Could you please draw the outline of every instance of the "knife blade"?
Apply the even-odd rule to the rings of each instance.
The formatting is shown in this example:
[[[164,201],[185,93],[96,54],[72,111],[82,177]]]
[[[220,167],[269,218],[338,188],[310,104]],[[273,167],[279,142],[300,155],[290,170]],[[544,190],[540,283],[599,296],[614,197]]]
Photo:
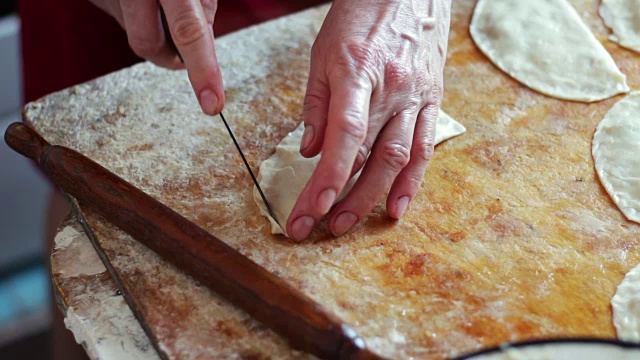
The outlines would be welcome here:
[[[254,173],[232,131],[222,112],[220,112],[220,116],[232,140],[250,175],[266,207],[269,214],[274,220],[280,228],[284,230],[266,197]],[[170,47],[174,50],[180,61],[184,64],[183,58],[173,40],[169,28],[165,13],[162,7],[160,5],[160,11],[161,21],[165,37],[165,39]]]

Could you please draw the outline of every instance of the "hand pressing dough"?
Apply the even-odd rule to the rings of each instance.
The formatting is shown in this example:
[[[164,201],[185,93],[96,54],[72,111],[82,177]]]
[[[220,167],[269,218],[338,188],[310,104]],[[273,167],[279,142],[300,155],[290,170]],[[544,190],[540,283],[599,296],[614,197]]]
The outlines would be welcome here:
[[[606,24],[614,33],[609,38],[622,46],[640,53],[640,0],[602,0],[599,10],[600,15]]]
[[[615,104],[607,113],[604,118],[597,126],[592,143],[592,150],[596,171],[602,184],[617,206],[630,221],[640,222],[640,92],[633,92]]]
[[[622,281],[618,286],[617,290],[611,301],[614,325],[616,329],[618,339],[631,342],[640,342],[640,264],[628,272]]]
[[[625,75],[621,73],[610,55],[582,21],[576,12],[566,0],[545,0],[533,1],[511,0],[479,0],[476,5],[470,27],[471,36],[478,47],[496,66],[523,84],[544,94],[562,99],[590,102],[600,100],[629,91]]]
[[[276,148],[275,154],[263,162],[259,167],[258,181],[278,220],[284,226],[299,196],[312,174],[320,159],[320,155],[312,158],[305,158],[299,153],[301,139],[304,131],[304,124],[300,124],[294,131],[288,134]],[[466,131],[465,127],[457,122],[444,112],[440,111],[437,121],[435,139],[436,145],[443,141],[461,134]],[[255,185],[253,191],[254,199],[262,214],[270,220],[273,234],[286,234],[269,214]],[[336,199],[336,203],[342,199],[354,185],[360,173],[356,173],[350,180],[345,187],[341,195]]]

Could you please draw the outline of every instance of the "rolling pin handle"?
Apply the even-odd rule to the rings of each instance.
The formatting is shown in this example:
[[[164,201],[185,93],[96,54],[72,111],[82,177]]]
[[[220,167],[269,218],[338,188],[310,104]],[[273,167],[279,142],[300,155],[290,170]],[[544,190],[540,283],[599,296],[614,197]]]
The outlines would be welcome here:
[[[7,129],[4,136],[5,142],[13,149],[19,153],[39,163],[40,156],[44,149],[51,145],[41,136],[37,132],[27,125],[19,122],[17,122],[10,125]]]

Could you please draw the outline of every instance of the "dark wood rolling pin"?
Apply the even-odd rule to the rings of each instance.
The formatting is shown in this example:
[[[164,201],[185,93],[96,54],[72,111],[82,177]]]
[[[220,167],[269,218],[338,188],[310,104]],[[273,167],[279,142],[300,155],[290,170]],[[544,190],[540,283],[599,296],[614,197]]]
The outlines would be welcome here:
[[[51,145],[31,128],[21,122],[10,125],[5,134],[5,141],[12,148],[23,155],[36,161],[53,183],[74,197],[81,205],[89,207],[156,253],[287,339],[293,347],[327,359],[383,359],[367,349],[363,341],[352,328],[342,322],[305,295],[203,229],[93,161],[79,153],[68,148]]]

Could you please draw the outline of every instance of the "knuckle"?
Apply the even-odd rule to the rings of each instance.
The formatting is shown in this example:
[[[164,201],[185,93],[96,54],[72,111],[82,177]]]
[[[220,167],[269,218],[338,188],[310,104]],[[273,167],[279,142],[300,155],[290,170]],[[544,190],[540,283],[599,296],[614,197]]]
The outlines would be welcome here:
[[[430,94],[430,97],[431,101],[438,105],[441,104],[443,98],[444,92],[443,80],[437,80],[432,84]]]
[[[404,144],[399,142],[389,142],[383,144],[381,158],[387,166],[394,170],[398,172],[408,165],[410,158],[410,151],[408,147]]]
[[[419,141],[414,144],[411,151],[411,155],[424,161],[430,161],[433,156],[434,152],[434,142],[423,140],[425,141]]]
[[[353,109],[345,110],[343,121],[339,122],[338,130],[347,136],[359,142],[363,141],[366,135],[367,129],[366,123],[362,119],[362,114],[358,111]]]
[[[337,63],[344,65],[352,69],[354,69],[359,73],[369,73],[379,62],[380,57],[374,46],[361,42],[356,42],[352,41],[344,45],[344,51],[341,57],[342,60],[338,59]]]
[[[218,5],[218,1],[216,0],[201,0],[201,3],[204,10],[207,15],[212,14],[210,15],[215,15]]]
[[[405,65],[395,62],[390,62],[385,65],[385,82],[391,85],[396,87],[404,85],[409,83],[411,76],[410,72]]]
[[[366,145],[362,145],[359,149],[355,159],[354,164],[352,171],[352,175],[353,174],[361,169],[364,164],[365,163],[369,153],[369,149]]]
[[[407,109],[419,109],[423,102],[423,100],[420,94],[410,93],[406,97],[402,102],[403,106]]]
[[[424,171],[413,171],[405,177],[406,181],[411,192],[415,195],[415,194],[419,188],[424,178]]]
[[[365,46],[359,42],[351,42],[346,45],[346,52],[350,59],[357,63],[365,63],[372,59],[372,52],[370,47]]]
[[[152,57],[158,54],[161,50],[163,46],[162,41],[155,41],[145,38],[137,36],[130,36],[128,40],[129,44],[131,48],[137,55],[141,57],[146,58]]]
[[[196,43],[202,40],[206,33],[206,27],[198,16],[192,12],[186,11],[176,17],[173,23],[173,34],[174,40],[177,46],[188,46]]]
[[[312,46],[311,49],[310,54],[312,59],[314,59],[320,57],[324,52],[320,45],[318,41],[315,41]]]
[[[362,165],[366,160],[369,154],[369,147],[365,145],[361,145],[359,149],[357,154],[356,161]]]
[[[430,77],[427,71],[418,71],[414,74],[413,75],[413,79],[417,85],[418,86],[422,89],[426,89],[430,88]]]
[[[108,4],[112,7],[117,6],[119,6],[121,11],[125,14],[135,14],[136,12],[136,1],[134,0],[121,0],[116,2],[112,1],[110,1],[100,0],[99,2]]]
[[[303,103],[303,112],[326,111],[325,106],[326,100],[325,95],[317,91],[309,90],[305,95]]]

